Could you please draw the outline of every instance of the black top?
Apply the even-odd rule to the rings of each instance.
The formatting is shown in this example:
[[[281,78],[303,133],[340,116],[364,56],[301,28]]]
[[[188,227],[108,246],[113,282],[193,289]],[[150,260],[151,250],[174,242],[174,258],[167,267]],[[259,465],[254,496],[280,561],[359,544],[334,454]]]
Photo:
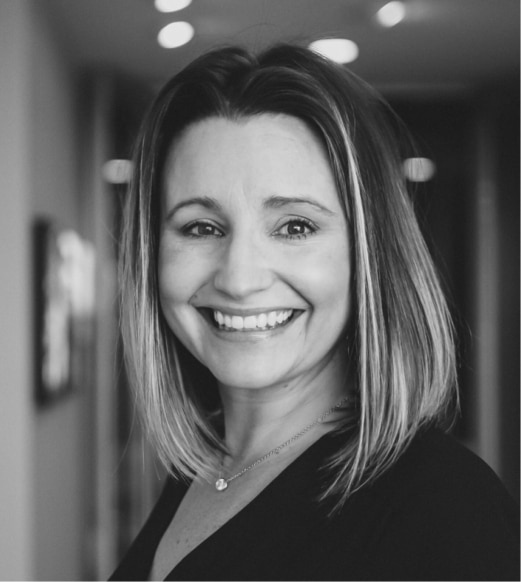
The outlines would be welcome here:
[[[339,436],[326,435],[314,444],[276,478],[247,506],[183,559],[168,575],[168,580],[519,580],[519,509],[493,471],[480,459],[449,437],[432,428],[416,437],[394,466],[373,483],[352,495],[338,515],[327,518],[327,508],[315,502],[323,480],[321,464],[339,445]],[[111,579],[116,580],[147,580],[159,542],[187,489],[187,485],[170,480],[147,522]]]

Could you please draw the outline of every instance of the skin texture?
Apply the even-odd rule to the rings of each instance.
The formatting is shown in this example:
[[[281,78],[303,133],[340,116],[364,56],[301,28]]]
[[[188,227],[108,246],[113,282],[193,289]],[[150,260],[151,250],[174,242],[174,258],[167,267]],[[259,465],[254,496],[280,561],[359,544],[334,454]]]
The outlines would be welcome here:
[[[164,206],[159,261],[160,304],[171,329],[196,358],[204,364],[218,380],[225,411],[228,445],[248,448],[253,426],[260,420],[271,424],[302,407],[311,409],[303,416],[318,414],[337,402],[345,390],[345,346],[339,345],[348,321],[351,272],[348,230],[325,153],[319,141],[303,122],[289,116],[262,115],[237,121],[211,117],[188,128],[171,149],[164,172]],[[217,329],[208,319],[214,308],[231,315],[245,316],[277,310],[295,310],[290,323],[272,330],[231,332]],[[233,437],[234,414],[241,418],[243,428]],[[305,426],[295,420],[295,427]]]

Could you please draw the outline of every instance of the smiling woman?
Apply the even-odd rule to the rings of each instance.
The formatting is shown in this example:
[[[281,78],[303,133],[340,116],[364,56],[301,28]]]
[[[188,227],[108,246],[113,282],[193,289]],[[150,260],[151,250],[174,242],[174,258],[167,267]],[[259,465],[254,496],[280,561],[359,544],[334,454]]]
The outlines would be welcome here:
[[[122,322],[127,364],[144,421],[160,456],[171,475],[157,506],[112,579],[312,580],[509,579],[518,575],[517,511],[493,471],[443,433],[457,408],[454,345],[449,314],[405,189],[392,114],[378,96],[355,76],[306,49],[283,45],[255,57],[239,48],[220,49],[198,59],[166,84],[149,113],[136,146],[135,173],[127,204],[121,256]]]
[[[311,399],[319,384],[321,401],[327,404],[341,397],[339,374],[346,375],[347,358],[334,358],[336,352],[345,348],[337,340],[346,333],[351,273],[348,244],[347,221],[337,195],[333,176],[322,145],[302,121],[286,115],[258,115],[238,121],[214,117],[198,122],[185,131],[172,148],[164,169],[164,211],[167,217],[160,235],[158,270],[161,307],[170,328],[183,345],[211,372],[222,390],[236,392],[246,388],[293,390],[294,385],[299,399]]]

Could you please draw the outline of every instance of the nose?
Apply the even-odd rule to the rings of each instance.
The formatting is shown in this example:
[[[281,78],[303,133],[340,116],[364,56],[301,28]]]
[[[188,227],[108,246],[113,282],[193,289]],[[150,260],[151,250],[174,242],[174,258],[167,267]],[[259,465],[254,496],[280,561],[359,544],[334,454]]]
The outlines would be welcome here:
[[[219,259],[214,278],[214,285],[215,289],[233,299],[239,300],[268,288],[272,284],[274,275],[272,262],[269,257],[267,246],[270,244],[266,241],[256,240],[249,232],[240,234],[228,235],[228,240]]]

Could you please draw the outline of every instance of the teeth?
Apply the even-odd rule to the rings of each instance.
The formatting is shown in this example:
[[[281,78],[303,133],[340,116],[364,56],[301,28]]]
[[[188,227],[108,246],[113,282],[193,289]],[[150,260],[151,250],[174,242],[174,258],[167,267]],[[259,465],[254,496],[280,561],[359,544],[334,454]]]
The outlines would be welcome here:
[[[233,316],[225,314],[217,310],[213,310],[214,319],[218,324],[221,329],[232,331],[253,330],[265,330],[273,328],[283,324],[292,316],[293,310],[274,311],[245,317],[234,315]]]

